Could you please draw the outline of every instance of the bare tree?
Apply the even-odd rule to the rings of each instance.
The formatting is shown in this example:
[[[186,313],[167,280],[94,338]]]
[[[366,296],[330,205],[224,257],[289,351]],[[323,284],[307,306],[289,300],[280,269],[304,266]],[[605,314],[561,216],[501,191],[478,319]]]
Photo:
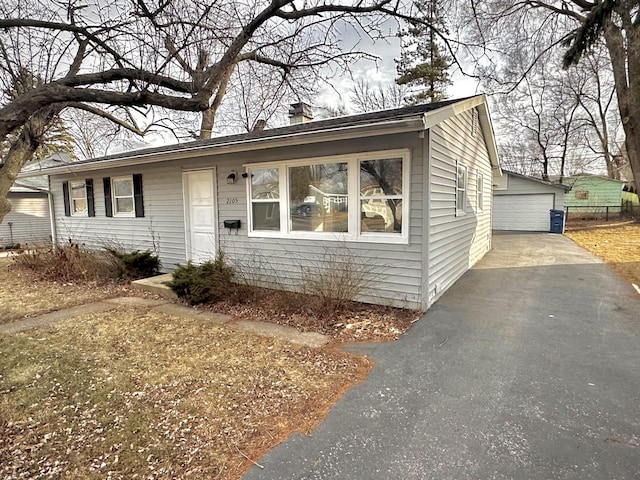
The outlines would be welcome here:
[[[580,120],[585,126],[583,143],[591,154],[603,159],[609,179],[620,179],[620,174],[625,165],[625,157],[622,153],[622,146],[624,140],[621,136],[621,120],[617,114],[615,102],[615,86],[613,81],[610,63],[602,49],[595,49],[590,53],[584,56],[580,64],[568,72],[572,80],[569,84],[578,99],[581,109]]]
[[[283,75],[278,71],[264,65],[252,62],[238,65],[231,82],[225,100],[217,114],[216,125],[223,126],[225,130],[249,132],[253,130],[260,120],[272,125],[285,122],[291,97],[306,100],[316,93],[317,84],[321,81],[320,72],[314,69],[304,68],[297,69],[289,75]],[[308,81],[314,78],[318,81]]]
[[[406,99],[410,90],[405,86],[390,82],[386,85],[379,83],[372,85],[366,80],[360,79],[352,86],[350,98],[356,112],[367,112],[401,107],[407,104]]]
[[[566,73],[558,69],[548,68],[549,62],[537,64],[508,95],[502,95],[495,98],[496,118],[502,132],[506,134],[499,137],[501,143],[505,144],[501,151],[508,156],[514,155],[516,160],[505,159],[508,164],[515,163],[515,170],[523,173],[531,169],[547,181],[552,176],[564,177],[575,153],[575,140],[582,135],[580,131],[584,126],[583,122],[578,121],[579,97],[575,92],[574,86]],[[521,153],[517,148],[518,142],[521,150],[528,152],[529,160],[536,167],[530,168],[524,165]]]
[[[314,107],[314,119],[325,119],[348,115],[350,113],[342,99],[338,99],[338,102],[335,104],[321,103]]]
[[[208,2],[163,0],[115,0],[106,4],[97,0],[68,0],[62,3],[43,0],[5,0],[0,6],[0,84],[3,89],[0,104],[0,142],[5,142],[12,133],[17,136],[0,165],[0,221],[11,208],[6,195],[23,165],[32,157],[48,127],[66,109],[79,109],[100,116],[138,134],[143,134],[145,129],[129,121],[135,114],[121,114],[135,107],[158,106],[169,110],[205,112],[201,133],[202,138],[210,135],[217,111],[240,64],[247,62],[272,67],[286,77],[299,67],[318,68],[326,62],[345,62],[358,52],[339,52],[336,30],[347,22],[355,22],[369,35],[380,35],[380,22],[389,16],[407,19],[411,13],[400,11],[401,4],[386,0],[364,0],[351,4],[328,0],[273,0],[262,3],[215,0]],[[18,73],[27,70],[38,81],[20,90],[14,90]],[[121,107],[111,111],[108,106]]]
[[[480,73],[498,72],[494,65],[503,62],[508,63],[508,57],[518,49],[524,52],[527,60],[524,70],[510,72],[511,89],[533,70],[535,64],[548,59],[546,54],[552,50],[564,52],[569,47],[563,62],[557,65],[567,67],[580,63],[585,53],[596,46],[599,38],[603,38],[612,72],[619,115],[625,134],[625,147],[636,184],[640,184],[640,7],[637,0],[473,0],[467,18],[469,26],[477,26],[468,41],[482,48],[476,50],[478,60],[482,66]],[[501,82],[501,78],[493,76],[494,80]]]

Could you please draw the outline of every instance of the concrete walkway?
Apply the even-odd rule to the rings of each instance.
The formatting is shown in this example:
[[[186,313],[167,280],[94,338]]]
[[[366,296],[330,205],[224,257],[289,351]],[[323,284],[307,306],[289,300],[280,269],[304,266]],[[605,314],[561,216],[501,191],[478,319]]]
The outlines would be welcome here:
[[[90,314],[114,310],[122,306],[132,306],[149,309],[180,317],[205,319],[213,323],[264,336],[276,338],[295,344],[312,348],[320,348],[330,342],[330,338],[322,334],[311,332],[301,332],[294,328],[275,324],[245,320],[234,322],[231,316],[218,313],[198,310],[164,300],[159,300],[136,297],[120,297],[89,304],[82,305],[48,313],[41,315],[0,325],[0,334],[7,335],[36,328],[49,326],[63,320]]]
[[[296,434],[257,461],[265,468],[252,467],[243,480],[272,479],[458,479],[639,479],[640,471],[640,297],[607,266],[563,236],[539,234],[494,236],[494,250],[475,268],[469,272],[398,342],[352,347],[352,351],[369,355],[376,364],[365,382],[351,389],[333,408],[324,422],[308,437]]]

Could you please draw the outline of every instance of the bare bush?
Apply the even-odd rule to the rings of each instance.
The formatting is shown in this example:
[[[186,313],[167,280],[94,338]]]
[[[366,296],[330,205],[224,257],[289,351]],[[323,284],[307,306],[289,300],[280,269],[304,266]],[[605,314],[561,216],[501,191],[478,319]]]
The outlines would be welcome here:
[[[364,257],[360,256],[343,244],[338,247],[327,247],[319,254],[299,260],[302,272],[301,292],[309,296],[311,308],[330,316],[344,309],[375,281],[380,279],[383,267],[375,263],[371,257]]]
[[[120,270],[118,259],[106,251],[93,250],[70,239],[67,242],[53,246],[40,247],[35,246],[26,250],[13,258],[13,268],[17,268],[32,271],[38,279],[69,282],[84,281],[91,281],[104,282],[118,278]]]

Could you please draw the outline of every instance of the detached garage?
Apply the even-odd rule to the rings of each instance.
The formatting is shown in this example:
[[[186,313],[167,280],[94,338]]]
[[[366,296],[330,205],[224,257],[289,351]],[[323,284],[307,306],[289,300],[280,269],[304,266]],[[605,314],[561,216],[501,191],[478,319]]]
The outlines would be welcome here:
[[[503,171],[503,176],[494,176],[493,180],[494,188],[493,198],[494,202],[493,219],[493,230],[530,231],[539,231],[544,232],[549,231],[550,223],[550,209],[564,210],[564,194],[568,187],[563,185],[553,184],[545,181],[511,172]]]

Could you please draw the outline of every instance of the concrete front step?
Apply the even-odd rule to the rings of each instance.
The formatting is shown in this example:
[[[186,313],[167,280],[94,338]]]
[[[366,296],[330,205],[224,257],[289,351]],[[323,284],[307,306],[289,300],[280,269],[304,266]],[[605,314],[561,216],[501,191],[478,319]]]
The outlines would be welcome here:
[[[176,294],[164,283],[172,280],[172,274],[165,274],[147,278],[133,281],[131,284],[134,288],[144,291],[156,294],[168,299],[177,299]]]

